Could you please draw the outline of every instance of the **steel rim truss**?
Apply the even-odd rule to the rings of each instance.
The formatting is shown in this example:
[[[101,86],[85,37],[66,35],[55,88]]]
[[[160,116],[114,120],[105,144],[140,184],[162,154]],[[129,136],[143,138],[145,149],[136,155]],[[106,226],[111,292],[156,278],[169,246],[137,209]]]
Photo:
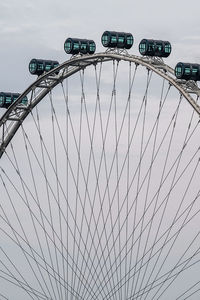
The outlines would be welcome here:
[[[102,62],[114,60],[131,62],[151,70],[160,76],[164,78],[179,91],[182,96],[186,99],[196,112],[200,115],[200,107],[192,95],[196,95],[198,100],[200,93],[200,89],[194,81],[176,80],[173,69],[164,63],[162,59],[147,57],[142,57],[130,55],[126,52],[121,52],[113,50],[114,51],[108,51],[104,53],[99,53],[91,55],[73,56],[67,61],[60,65],[56,68],[41,76],[23,92],[19,98],[9,107],[0,120],[0,159],[11,140],[25,119],[35,106],[57,85],[67,78],[76,73],[80,70],[92,65]],[[26,105],[20,104],[21,100],[26,96],[28,97],[28,104]],[[55,75],[55,71],[59,71],[59,75]]]

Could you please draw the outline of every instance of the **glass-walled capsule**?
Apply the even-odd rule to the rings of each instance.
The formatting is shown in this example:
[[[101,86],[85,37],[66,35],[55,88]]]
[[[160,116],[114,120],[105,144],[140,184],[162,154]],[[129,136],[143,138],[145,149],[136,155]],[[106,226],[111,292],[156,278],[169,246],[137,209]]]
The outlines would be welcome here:
[[[110,31],[105,31],[102,36],[101,40],[104,47],[115,48],[126,49],[130,49],[132,46],[134,41],[133,37],[131,33],[118,32]]]
[[[94,41],[92,40],[83,39],[71,38],[67,38],[64,44],[64,49],[67,54],[73,54],[71,55],[82,54],[94,54],[96,49],[96,45]]]
[[[96,45],[94,41],[92,40],[88,40],[88,54],[94,54],[96,50]]]
[[[192,80],[196,81],[200,81],[200,66],[199,64],[189,63],[184,63],[180,62],[176,65],[175,70],[175,75],[177,78],[178,79]]]
[[[171,51],[171,46],[170,42],[166,41],[156,40],[148,39],[144,39],[140,42],[139,47],[139,51],[141,55],[150,56],[164,57],[168,57],[170,55]]]
[[[37,59],[32,59],[29,64],[29,70],[31,74],[40,76],[41,75],[45,72],[47,72],[59,66],[59,63],[56,61],[49,60]],[[58,74],[58,72],[55,73]]]
[[[64,45],[64,49],[67,54],[78,54],[80,51],[80,41],[79,39],[75,39],[69,38],[65,41]]]
[[[19,93],[2,92],[0,92],[0,107],[3,108],[7,108],[13,103],[17,100],[20,95]],[[24,97],[21,101],[20,103],[24,105],[26,105],[28,101],[27,97]]]

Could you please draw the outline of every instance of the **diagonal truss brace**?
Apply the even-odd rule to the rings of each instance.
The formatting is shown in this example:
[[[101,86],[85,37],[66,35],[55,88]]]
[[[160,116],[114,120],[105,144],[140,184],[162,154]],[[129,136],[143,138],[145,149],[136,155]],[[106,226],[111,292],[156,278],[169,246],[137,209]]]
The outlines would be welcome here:
[[[132,62],[151,70],[167,80],[172,85],[177,89],[190,104],[196,112],[200,115],[200,107],[192,96],[196,94],[198,98],[200,94],[200,89],[194,81],[180,81],[175,78],[174,71],[171,67],[165,64],[162,59],[136,56],[128,54],[127,52],[120,52],[111,49],[111,50],[103,53],[99,53],[91,55],[83,55],[72,57],[67,61],[60,65],[56,68],[41,76],[24,91],[16,101],[9,107],[0,120],[0,157],[2,156],[7,146],[25,119],[32,110],[55,86],[60,83],[66,78],[91,65],[94,65],[103,62],[114,60],[120,60]],[[21,104],[21,100],[26,96],[28,99],[28,104],[26,105]],[[54,74],[56,72],[60,71],[58,75]]]

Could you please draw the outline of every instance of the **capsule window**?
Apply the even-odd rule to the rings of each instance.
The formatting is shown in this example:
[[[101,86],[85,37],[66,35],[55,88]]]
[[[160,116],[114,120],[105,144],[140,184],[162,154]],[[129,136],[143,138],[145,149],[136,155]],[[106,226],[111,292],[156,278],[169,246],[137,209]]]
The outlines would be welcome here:
[[[171,53],[171,45],[170,44],[166,44],[164,48],[165,53]]]
[[[81,52],[86,53],[87,53],[87,42],[81,42],[81,50],[80,48]]]
[[[162,51],[163,49],[163,45],[161,43],[157,43],[157,45],[156,46],[158,51]]]
[[[118,43],[123,44],[125,40],[125,37],[123,36],[119,36],[118,39]]]
[[[37,68],[37,64],[34,62],[35,63],[30,63],[30,72],[33,73],[35,72]]]
[[[13,101],[14,103],[17,99],[18,97],[19,96],[15,95],[13,97]]]
[[[127,37],[127,45],[133,45],[133,36],[129,35]]]
[[[79,51],[79,42],[74,42],[73,46],[73,50],[77,50],[78,49]]]
[[[185,67],[184,73],[186,74],[184,75],[190,75],[191,72],[190,67]]]
[[[86,50],[87,50],[87,43],[82,43],[81,45],[81,49]]]
[[[197,67],[193,67],[192,69],[192,73],[193,75],[197,75],[198,71],[198,68]]]
[[[65,51],[68,52],[71,50],[71,42],[69,41],[67,41],[64,46],[65,46]]]
[[[103,34],[102,38],[102,42],[104,46],[107,46],[109,38],[108,34],[106,33],[107,34]]]
[[[117,39],[116,35],[112,35],[111,38],[111,44],[116,44],[117,43]]]
[[[28,101],[27,97],[25,97],[21,99],[20,103],[26,105]],[[21,94],[13,94],[13,101],[11,102],[15,102],[18,98],[20,95]]]
[[[46,64],[45,68],[45,72],[46,70],[47,72],[51,70],[51,64]]]
[[[26,105],[28,101],[27,97],[24,97],[21,101],[22,104]]]
[[[10,94],[8,97],[8,94],[5,98],[5,103],[7,104],[11,104],[12,103],[12,99]]]
[[[139,45],[139,49],[140,53],[145,53],[146,51],[146,44],[144,43],[140,43]]]
[[[38,63],[38,70],[44,70],[44,66],[43,63]]]
[[[46,69],[45,67],[46,71],[52,70],[51,69],[51,65],[46,65]]]
[[[54,63],[53,67],[55,68],[59,66],[59,63]]]
[[[149,42],[148,51],[154,51],[154,47],[155,49],[154,44],[153,42]]]
[[[182,67],[179,66],[175,68],[175,75],[178,77],[180,77],[182,73]]]
[[[89,43],[89,48],[90,52],[95,52],[96,46],[95,48],[95,43]]]
[[[4,96],[0,96],[0,105],[1,107],[4,103]]]

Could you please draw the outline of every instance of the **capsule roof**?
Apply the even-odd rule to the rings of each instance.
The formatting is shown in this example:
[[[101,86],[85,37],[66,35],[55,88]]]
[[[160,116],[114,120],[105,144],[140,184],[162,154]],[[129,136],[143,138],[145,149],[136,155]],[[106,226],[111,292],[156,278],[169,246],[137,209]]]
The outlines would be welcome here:
[[[71,55],[80,54],[91,54],[95,53],[96,49],[96,45],[94,41],[92,40],[83,39],[73,38],[67,38],[64,44],[64,49],[67,54],[73,54]]]
[[[101,38],[102,44],[104,47],[115,48],[125,49],[129,49],[132,47],[134,40],[134,39],[131,33],[120,32],[110,31],[105,31],[102,36]]]
[[[55,68],[59,65],[58,61],[49,60],[39,59],[35,59],[35,58],[31,60],[29,64],[29,70],[31,74],[40,76],[41,75],[45,72],[47,72]]]
[[[141,55],[150,56],[164,57],[168,57],[170,55],[171,51],[171,46],[170,42],[166,41],[149,39],[142,39],[139,45],[139,51]]]

